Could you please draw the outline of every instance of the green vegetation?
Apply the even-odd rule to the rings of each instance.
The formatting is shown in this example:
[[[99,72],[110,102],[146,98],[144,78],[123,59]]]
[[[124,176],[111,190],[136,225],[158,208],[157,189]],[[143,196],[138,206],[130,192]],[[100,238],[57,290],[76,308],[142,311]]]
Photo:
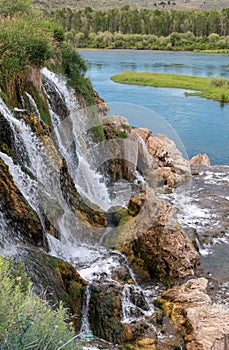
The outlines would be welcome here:
[[[29,13],[32,11],[32,7],[33,1],[31,0],[10,0],[12,1],[6,0],[0,0],[0,14],[7,17],[8,16],[12,17],[16,14],[22,14]]]
[[[57,72],[64,74],[67,78],[69,83],[78,93],[82,93],[87,96],[91,103],[93,102],[91,85],[84,76],[87,68],[85,62],[69,43],[64,42],[65,37],[63,28],[52,20],[45,20],[43,14],[37,11],[31,9],[31,0],[18,0],[0,0],[0,7],[1,10],[0,23],[0,88],[1,94],[7,93],[11,89],[12,83],[24,78],[29,67],[40,68],[44,66],[48,66]]]
[[[66,349],[64,350],[76,349],[77,347],[74,341],[74,331],[72,327],[65,322],[66,318],[66,314],[61,304],[56,311],[52,310],[46,301],[37,297],[32,295],[31,290],[31,284],[28,278],[23,273],[23,266],[19,265],[15,267],[12,260],[8,260],[0,256],[0,348],[3,350],[23,350],[30,349],[35,350],[40,349],[55,350]]]
[[[201,77],[180,75],[172,74],[164,74],[152,72],[127,72],[129,71],[110,77],[113,81],[125,84],[132,84],[148,86],[161,87],[178,88],[194,90],[199,90],[193,93],[186,93],[186,95],[194,95],[211,99],[217,100],[223,102],[229,102],[229,79],[219,78],[205,78]]]
[[[53,32],[49,23],[41,20],[33,19],[31,15],[27,17],[15,17],[9,20],[9,18],[0,18],[0,40],[1,44],[0,49],[0,65],[1,75],[7,78],[11,78],[20,72],[25,71],[29,64],[40,67],[45,64],[45,62],[53,56],[53,46],[52,48]]]
[[[69,8],[65,8],[51,12],[51,16],[57,23],[63,27],[66,33],[66,40],[72,43],[75,47],[84,48],[116,48],[164,50],[218,50],[221,52],[228,52],[229,48],[229,9],[205,11],[196,10],[180,11],[170,10],[166,11],[158,10],[140,9],[130,10],[128,6],[124,6],[120,10],[116,8],[108,11],[96,11],[87,6],[84,10],[74,11]]]
[[[88,7],[83,10],[75,11],[69,8],[65,8],[55,11],[51,14],[60,25],[68,32],[74,31],[78,33],[82,32],[87,37],[89,33],[105,32],[127,34],[152,34],[158,36],[167,36],[175,32],[180,33],[192,32],[195,37],[207,36],[213,33],[223,36],[229,35],[229,8],[221,11],[211,10],[212,11],[197,10],[179,11],[173,10],[165,11],[158,9],[152,10],[140,8],[141,9],[130,10],[128,6],[125,6],[119,10],[115,8],[108,11],[95,11]]]

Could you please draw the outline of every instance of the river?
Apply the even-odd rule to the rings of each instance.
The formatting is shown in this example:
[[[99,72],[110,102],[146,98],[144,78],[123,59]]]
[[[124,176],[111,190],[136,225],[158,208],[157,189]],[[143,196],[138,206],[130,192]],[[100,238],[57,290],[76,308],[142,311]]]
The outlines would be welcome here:
[[[147,127],[152,130],[154,134],[158,132],[165,133],[168,129],[168,136],[174,139],[173,134],[177,133],[180,140],[183,144],[189,158],[198,153],[208,153],[212,165],[229,165],[229,104],[220,104],[219,102],[198,97],[186,97],[183,89],[158,88],[130,85],[124,85],[112,82],[109,78],[115,74],[126,70],[133,71],[150,71],[208,77],[222,77],[229,78],[228,55],[184,52],[149,51],[125,50],[80,50],[80,54],[85,58],[88,64],[88,70],[87,75],[92,82],[95,89],[106,102],[111,105],[110,114],[125,114],[130,124],[136,127]],[[141,114],[139,108],[135,106],[141,106]],[[129,108],[125,103],[131,104]]]

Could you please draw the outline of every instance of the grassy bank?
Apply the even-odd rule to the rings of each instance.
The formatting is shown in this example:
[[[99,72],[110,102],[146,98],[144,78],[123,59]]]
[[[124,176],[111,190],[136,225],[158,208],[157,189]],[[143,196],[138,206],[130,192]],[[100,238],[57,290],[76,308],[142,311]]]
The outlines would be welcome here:
[[[147,86],[160,87],[175,88],[179,88],[191,90],[196,90],[192,93],[186,93],[186,95],[194,95],[223,102],[229,102],[229,79],[219,78],[207,78],[201,77],[180,75],[174,74],[165,74],[152,72],[126,72],[115,75],[110,78],[115,82],[126,84],[130,84]]]

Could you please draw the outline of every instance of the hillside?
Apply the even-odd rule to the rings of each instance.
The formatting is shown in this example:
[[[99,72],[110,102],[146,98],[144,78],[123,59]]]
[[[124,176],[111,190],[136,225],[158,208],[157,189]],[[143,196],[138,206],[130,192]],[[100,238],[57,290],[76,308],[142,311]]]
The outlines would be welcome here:
[[[159,8],[163,8],[170,9],[168,8],[179,9],[202,9],[209,10],[214,8],[219,10],[223,8],[229,8],[229,0],[139,0],[135,1],[129,0],[111,0],[113,1],[105,0],[49,0],[34,0],[34,4],[39,7],[43,9],[51,9],[58,8],[69,7],[73,9],[82,9],[89,6],[97,10],[106,10],[114,8],[120,8],[128,4],[132,8],[141,7],[151,9]]]

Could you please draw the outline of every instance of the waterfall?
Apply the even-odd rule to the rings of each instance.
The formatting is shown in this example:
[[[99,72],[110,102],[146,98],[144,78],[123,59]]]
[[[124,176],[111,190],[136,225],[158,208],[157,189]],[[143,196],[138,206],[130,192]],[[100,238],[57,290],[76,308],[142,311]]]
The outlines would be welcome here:
[[[26,97],[27,96],[30,107],[31,112],[36,115],[40,120],[41,118],[40,113],[36,103],[32,96],[27,92],[25,92]]]
[[[82,322],[80,332],[83,337],[91,336],[91,326],[89,322],[89,311],[91,296],[91,287],[112,286],[117,289],[117,294],[121,301],[120,313],[123,318],[119,321],[124,324],[134,321],[148,323],[147,318],[153,315],[154,308],[148,297],[137,283],[125,257],[119,252],[102,247],[103,240],[112,228],[109,228],[102,234],[91,241],[87,238],[87,234],[90,229],[78,219],[67,203],[60,181],[60,169],[65,159],[67,165],[67,169],[73,180],[76,189],[83,199],[88,200],[105,210],[117,205],[127,205],[131,191],[130,184],[124,181],[116,182],[111,188],[107,188],[104,176],[97,171],[97,158],[100,163],[104,160],[102,151],[106,144],[101,144],[96,148],[92,141],[87,139],[87,131],[91,128],[88,111],[81,110],[73,90],[68,87],[66,80],[43,68],[43,74],[46,79],[45,86],[53,128],[52,135],[39,135],[21,118],[9,110],[5,103],[0,98],[0,113],[8,120],[13,134],[18,163],[4,152],[0,152],[0,157],[7,165],[16,185],[24,197],[37,214],[43,226],[45,232],[44,218],[45,214],[60,234],[60,240],[48,235],[49,254],[60,258],[71,263],[88,283],[85,293]],[[124,151],[126,159],[135,164],[137,160],[137,148],[133,153],[126,142],[127,147]],[[63,116],[52,103],[51,87],[63,106]],[[0,212],[0,236],[7,232],[7,223],[2,212]],[[136,173],[136,181],[143,182],[144,180],[139,173]],[[28,98],[35,109],[35,103],[27,93]],[[95,227],[90,230],[94,233]],[[108,153],[108,158],[113,156]],[[5,243],[3,238],[1,242]]]
[[[91,331],[89,320],[89,311],[90,295],[91,297],[90,290],[90,284],[88,284],[85,291],[84,300],[85,298],[84,303],[82,311],[82,321],[81,325],[80,332],[81,337],[85,338],[91,336],[92,332]]]
[[[12,159],[4,153],[0,152],[0,158],[8,165],[9,169],[10,172],[13,177],[14,182],[15,184],[21,192],[30,205],[34,210],[34,211],[39,212],[40,202],[38,194],[38,185],[36,181],[30,178],[30,176],[24,172],[22,170],[20,165],[14,163]]]
[[[49,102],[50,113],[54,127],[53,136],[57,141],[57,146],[61,154],[67,163],[69,172],[79,193],[93,203],[97,204],[101,209],[108,210],[110,201],[109,195],[103,176],[95,171],[97,169],[93,169],[90,163],[90,159],[87,159],[86,154],[87,153],[85,136],[90,129],[94,126],[90,118],[90,109],[84,109],[80,108],[73,89],[69,88],[65,79],[49,71],[45,67],[42,71],[46,79],[45,87]],[[54,109],[51,102],[50,93],[48,87],[49,82],[51,82],[52,86],[62,103],[66,105],[69,112],[68,117],[63,120],[63,116],[57,114]]]

